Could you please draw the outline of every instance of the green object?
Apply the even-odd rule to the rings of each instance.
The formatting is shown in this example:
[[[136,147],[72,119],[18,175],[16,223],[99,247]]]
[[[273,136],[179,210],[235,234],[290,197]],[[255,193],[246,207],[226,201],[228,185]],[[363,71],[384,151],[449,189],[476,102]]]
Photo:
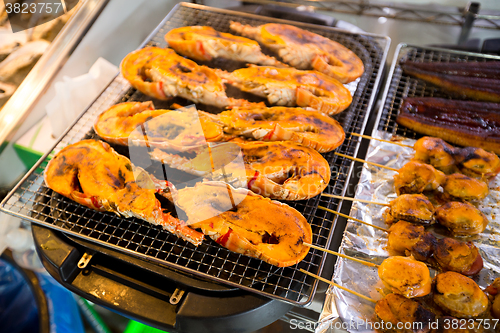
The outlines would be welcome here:
[[[28,147],[23,146],[18,144],[13,144],[13,147],[19,157],[27,169],[32,169],[31,168],[43,155],[42,153],[34,150]]]
[[[143,324],[132,320],[130,320],[124,332],[125,333],[161,333],[166,332]]]

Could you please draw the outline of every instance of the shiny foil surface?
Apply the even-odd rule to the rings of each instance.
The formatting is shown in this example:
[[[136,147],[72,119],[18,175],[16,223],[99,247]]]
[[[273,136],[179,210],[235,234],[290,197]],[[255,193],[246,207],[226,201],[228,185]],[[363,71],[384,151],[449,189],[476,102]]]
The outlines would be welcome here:
[[[484,261],[484,269],[473,278],[483,290],[500,275],[500,174],[489,183],[490,192],[485,200],[474,203],[487,217],[490,222],[485,231],[478,235],[466,237],[455,237],[460,240],[471,241],[477,246]],[[328,290],[324,308],[315,332],[340,332],[341,322],[348,332],[377,332],[362,324],[366,321],[375,323],[374,303],[362,299],[350,293],[331,286]],[[390,255],[386,248],[387,244],[387,233],[349,219],[339,252],[371,262],[379,264]],[[376,300],[383,298],[389,292],[380,281],[376,267],[371,267],[346,259],[338,258],[333,277],[334,282]],[[388,203],[396,197],[393,176],[396,172],[365,164],[362,171],[356,190],[355,198],[384,203]],[[394,144],[371,140],[366,160],[399,169],[413,157],[413,149]],[[387,229],[389,227],[384,221],[382,214],[387,208],[379,205],[353,202],[350,216]],[[446,236],[453,237],[442,227],[435,225],[425,229],[432,232],[438,237]],[[394,141],[392,134],[380,131],[374,131],[375,137]],[[412,146],[416,140],[399,138],[396,142]],[[438,273],[431,268],[431,278]],[[500,322],[496,331],[500,331]]]

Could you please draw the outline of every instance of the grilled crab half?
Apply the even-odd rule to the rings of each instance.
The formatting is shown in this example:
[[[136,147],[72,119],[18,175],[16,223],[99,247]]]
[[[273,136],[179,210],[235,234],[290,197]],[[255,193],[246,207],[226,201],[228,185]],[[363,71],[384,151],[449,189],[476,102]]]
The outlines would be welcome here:
[[[230,73],[221,70],[217,70],[218,75],[231,84],[243,91],[267,98],[270,104],[286,106],[296,106],[305,107],[316,110],[328,115],[334,115],[346,109],[352,103],[352,96],[348,89],[341,83],[335,79],[316,71],[303,71],[290,68],[280,68],[261,66],[253,66],[249,68],[239,69]]]
[[[131,144],[152,146],[167,150],[172,150],[180,152],[195,151],[208,142],[230,141],[234,136],[263,141],[293,141],[321,152],[327,152],[337,148],[344,141],[345,135],[342,127],[336,120],[315,111],[309,111],[299,108],[276,107],[266,108],[235,108],[215,115],[189,108],[173,110],[154,110],[152,102],[128,102],[115,105],[102,113],[97,119],[94,125],[95,132],[102,138],[110,143],[124,145]]]
[[[173,217],[168,213],[163,212],[160,203],[156,197],[154,188],[149,189],[139,185],[135,179],[132,163],[125,157],[115,152],[107,143],[96,140],[83,140],[62,149],[48,164],[44,174],[44,179],[47,186],[56,192],[78,203],[95,210],[113,212],[120,216],[129,217],[135,217],[156,225],[160,225],[166,230],[187,241],[197,246],[203,241],[204,235],[189,227],[185,222]]]
[[[250,39],[233,35],[232,34],[219,32],[208,26],[189,26],[173,29],[165,35],[165,39],[170,47],[180,54],[201,61],[209,61],[215,58],[224,58],[239,61],[257,64],[281,67],[289,67],[274,58],[263,54],[258,43]]]
[[[364,70],[364,65],[360,58],[353,52],[344,46],[332,40],[311,32],[290,25],[270,23],[255,27],[244,25],[238,22],[231,22],[230,28],[244,36],[254,39],[274,51],[287,63],[298,69],[314,69],[338,80],[343,83],[347,83],[355,80],[363,74]]]
[[[248,101],[244,100],[231,98],[227,97],[222,81],[213,70],[205,66],[201,66],[190,60],[178,55],[171,49],[166,49],[155,47],[147,47],[128,54],[123,60],[121,64],[121,70],[122,74],[131,84],[135,88],[147,95],[164,101],[170,97],[182,97],[196,103],[201,103],[221,107],[251,105]]]
[[[234,252],[262,260],[272,265],[280,267],[290,266],[299,263],[308,253],[309,247],[303,244],[312,242],[312,230],[306,219],[299,212],[285,204],[262,197],[246,189],[240,188],[236,189],[222,182],[202,182],[193,187],[189,187],[173,192],[174,203],[188,215],[187,223],[192,227],[201,229],[203,233],[211,238],[217,243]]]
[[[321,193],[326,187],[330,180],[330,169],[327,161],[317,152],[312,149],[298,145],[292,142],[242,142],[235,141],[224,143],[210,144],[210,147],[198,154],[195,158],[191,159],[175,154],[168,153],[157,148],[150,153],[152,159],[162,162],[173,168],[201,177],[211,178],[215,180],[222,180],[236,187],[247,188],[260,195],[274,199],[287,200],[301,200],[313,197]]]
[[[161,227],[196,246],[201,244],[206,234],[218,243],[232,251],[256,258],[280,267],[293,265],[301,261],[307,254],[309,249],[303,242],[311,243],[312,233],[310,226],[301,214],[289,206],[267,199],[243,189],[233,189],[222,183],[201,183],[192,188],[187,188],[177,191],[170,183],[156,179],[141,169],[135,169],[127,158],[118,154],[105,142],[94,140],[84,140],[63,148],[48,164],[44,176],[48,187],[80,204],[98,211],[109,211],[125,217],[136,217]],[[178,219],[163,211],[155,193],[161,194],[173,201],[177,208],[182,209],[188,216],[187,222]]]

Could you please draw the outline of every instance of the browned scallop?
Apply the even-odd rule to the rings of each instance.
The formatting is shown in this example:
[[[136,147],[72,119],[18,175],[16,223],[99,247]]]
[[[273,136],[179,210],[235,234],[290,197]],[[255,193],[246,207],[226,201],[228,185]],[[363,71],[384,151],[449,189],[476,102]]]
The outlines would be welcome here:
[[[446,177],[443,185],[444,193],[449,197],[467,201],[482,200],[489,194],[488,184],[483,181],[475,179],[471,177],[461,174],[456,173]]]
[[[378,272],[379,277],[386,287],[395,293],[400,294],[408,298],[427,296],[431,291],[431,280],[429,270],[425,264],[410,257],[394,256],[386,259],[379,265]]]
[[[389,209],[384,212],[385,221],[390,224],[399,220],[403,220],[416,223],[429,224],[434,222],[435,209],[433,205],[425,195],[419,194],[403,194],[390,202]]]
[[[444,311],[450,315],[460,318],[473,318],[485,313],[489,307],[488,297],[486,295],[473,280],[461,274],[452,271],[438,274],[435,278],[435,292],[433,298],[437,305]]]
[[[404,194],[421,193],[427,190],[436,190],[445,180],[445,174],[430,165],[416,161],[410,161],[403,166],[394,177],[394,184],[398,195]]]
[[[435,315],[417,302],[397,294],[389,294],[377,302],[375,308],[375,312],[378,319],[387,323],[392,323],[394,328],[399,323],[418,323],[418,325],[402,325],[407,327],[411,326],[413,328],[397,330],[386,330],[383,332],[398,333],[426,333],[431,332],[430,323],[435,321]]]
[[[436,211],[436,218],[439,223],[449,229],[453,234],[460,235],[473,235],[478,234],[484,231],[489,222],[485,215],[481,211],[471,204],[466,202],[460,202],[452,201],[454,202],[449,202],[440,207]]]
[[[416,141],[414,145],[415,154],[413,159],[432,165],[437,169],[446,173],[449,173],[456,169],[454,156],[455,148],[440,138],[426,136]]]
[[[469,276],[477,274],[483,267],[483,261],[476,246],[471,242],[462,242],[449,237],[437,240],[435,247],[434,257],[442,269],[446,271],[454,271]]]
[[[488,152],[481,148],[471,147],[466,147],[457,151],[455,158],[457,164],[459,165],[461,172],[467,175],[478,178],[491,178],[497,175],[500,171],[500,159],[495,153]]]

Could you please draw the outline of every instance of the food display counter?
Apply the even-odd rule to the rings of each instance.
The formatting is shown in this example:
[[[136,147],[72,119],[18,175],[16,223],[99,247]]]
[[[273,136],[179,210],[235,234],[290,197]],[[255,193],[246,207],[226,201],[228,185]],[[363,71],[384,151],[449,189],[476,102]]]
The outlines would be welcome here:
[[[415,260],[429,259],[433,277],[443,271],[457,271],[452,264],[442,265],[437,253],[423,259],[415,249],[387,248],[387,237],[377,233],[390,223],[413,218],[396,214],[369,205],[389,206],[398,194],[423,196],[422,191],[434,190],[431,217],[424,223],[435,224],[434,205],[444,207],[447,201],[468,202],[486,226],[472,236],[436,226],[426,236],[432,249],[449,237],[461,252],[453,260],[464,260],[465,243],[475,256],[464,273],[487,303],[495,303],[498,249],[495,184],[500,165],[495,154],[481,156],[458,148],[445,148],[446,158],[461,159],[448,175],[434,169],[437,178],[419,187],[422,171],[398,172],[409,159],[399,148],[409,149],[422,134],[398,123],[404,99],[416,96],[449,98],[453,95],[436,88],[436,79],[426,84],[403,70],[402,61],[437,63],[495,62],[497,57],[441,48],[399,45],[393,57],[390,38],[353,25],[351,16],[330,20],[336,9],[321,3],[265,2],[224,9],[222,3],[204,5],[179,3],[160,21],[134,53],[120,51],[121,71],[1,202],[1,211],[31,222],[36,249],[46,270],[69,290],[120,314],[166,331],[187,332],[206,331],[249,332],[274,328],[309,331],[373,331],[367,323],[392,322],[425,322],[420,318],[391,315],[390,291],[403,295],[395,301],[426,308],[428,324],[450,315],[469,319],[470,315],[439,304],[429,294],[432,285],[427,266]],[[448,22],[460,49],[480,29],[498,30],[498,16],[470,14],[478,8],[470,5],[459,23]],[[488,191],[484,197],[457,199],[458,194],[448,189],[453,173],[464,172]],[[409,294],[394,287],[406,274],[419,276],[421,269],[425,278],[414,283]],[[385,7],[377,21],[398,20],[395,13],[403,13],[405,6]],[[497,311],[494,304],[473,315],[493,325]],[[475,159],[488,160],[488,172],[471,174],[468,162]],[[323,249],[338,250],[340,254],[369,263],[367,267],[346,258],[337,261]],[[358,296],[319,283],[318,276],[356,292]],[[73,55],[85,60],[84,45],[91,45],[84,37]],[[492,64],[491,77],[478,70],[480,80],[499,80]],[[366,323],[364,327],[345,327],[354,317]],[[119,5],[112,0],[100,15],[108,15]],[[348,219],[348,215],[373,224],[375,228]],[[464,75],[455,67],[441,75]],[[352,197],[373,203],[366,205],[352,204]],[[202,30],[176,28],[204,25]],[[485,121],[494,129],[495,115]],[[424,295],[423,304],[410,297]],[[362,12],[358,15],[374,16],[372,11]],[[387,62],[393,62],[389,72],[384,69]]]

